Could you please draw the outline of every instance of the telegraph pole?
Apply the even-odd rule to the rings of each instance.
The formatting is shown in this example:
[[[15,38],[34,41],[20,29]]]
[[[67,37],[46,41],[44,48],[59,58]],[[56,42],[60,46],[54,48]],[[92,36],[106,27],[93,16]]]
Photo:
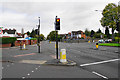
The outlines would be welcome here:
[[[38,53],[40,53],[40,17],[38,17],[39,19],[38,31]]]

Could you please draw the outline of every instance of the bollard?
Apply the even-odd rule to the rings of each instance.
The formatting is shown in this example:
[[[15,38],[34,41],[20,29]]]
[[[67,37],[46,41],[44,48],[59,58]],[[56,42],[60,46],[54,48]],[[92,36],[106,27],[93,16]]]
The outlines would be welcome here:
[[[24,43],[23,45],[23,49],[27,48],[26,47]]]
[[[96,49],[98,49],[98,43],[96,43]]]
[[[90,43],[90,40],[87,42]]]
[[[56,49],[56,45],[55,43],[55,47]]]
[[[66,63],[67,62],[66,57],[66,49],[61,49],[60,54],[60,62],[62,63]]]

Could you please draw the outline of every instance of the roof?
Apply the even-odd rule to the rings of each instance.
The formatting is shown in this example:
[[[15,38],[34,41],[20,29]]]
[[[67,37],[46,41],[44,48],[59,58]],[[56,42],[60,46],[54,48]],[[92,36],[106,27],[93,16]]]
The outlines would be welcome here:
[[[7,32],[9,34],[15,34],[16,30],[14,28],[13,30],[9,29],[10,30],[6,29],[4,31],[3,29],[3,34]]]

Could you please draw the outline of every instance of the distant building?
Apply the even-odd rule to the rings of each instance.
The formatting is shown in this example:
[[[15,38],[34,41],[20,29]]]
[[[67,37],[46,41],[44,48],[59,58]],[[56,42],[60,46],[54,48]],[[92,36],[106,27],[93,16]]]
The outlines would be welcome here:
[[[85,40],[86,36],[85,33],[83,31],[79,30],[80,31],[72,31],[71,34],[71,38],[73,39],[77,39],[84,38]]]
[[[11,29],[7,30],[9,29],[6,29],[2,30],[3,32],[1,35],[0,33],[0,37],[17,37],[16,30],[16,29],[11,30],[13,29]]]
[[[17,33],[17,37],[20,38],[22,37],[22,34],[21,33]]]
[[[61,36],[63,40],[64,39],[66,38],[66,34],[60,34],[60,38]]]
[[[84,38],[85,40],[86,36],[85,33],[83,31],[79,30],[80,31],[72,31],[67,34],[61,34],[59,35],[66,38],[64,39],[79,39]]]
[[[21,32],[21,34],[24,39],[24,29],[22,27]]]

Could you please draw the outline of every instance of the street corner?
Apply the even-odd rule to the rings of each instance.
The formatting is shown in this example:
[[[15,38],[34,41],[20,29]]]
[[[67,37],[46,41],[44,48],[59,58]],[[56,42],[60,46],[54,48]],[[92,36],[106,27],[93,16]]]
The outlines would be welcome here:
[[[71,60],[67,60],[67,61],[62,63],[61,61],[60,63],[60,59],[52,59],[54,60],[50,60],[44,63],[46,65],[61,66],[76,66],[77,65],[76,62],[75,62]]]

